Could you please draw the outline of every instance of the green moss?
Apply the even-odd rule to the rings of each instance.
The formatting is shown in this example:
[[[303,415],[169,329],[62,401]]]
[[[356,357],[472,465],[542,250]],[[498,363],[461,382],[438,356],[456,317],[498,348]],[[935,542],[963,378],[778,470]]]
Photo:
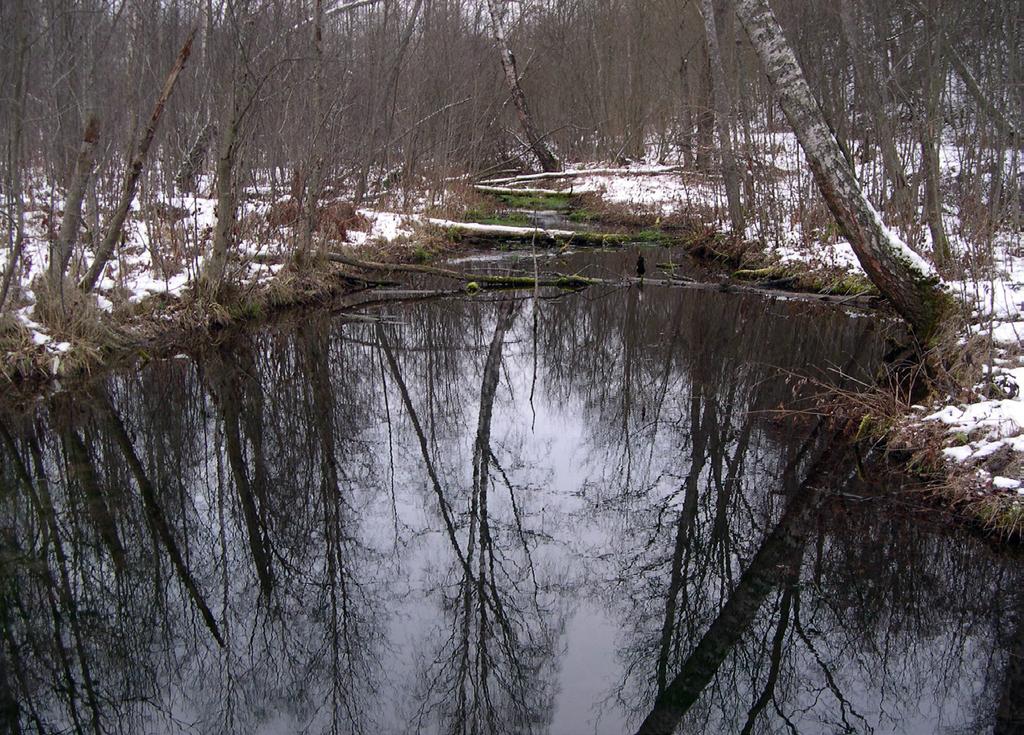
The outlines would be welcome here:
[[[592,222],[599,219],[599,215],[589,210],[581,208],[582,209],[575,209],[568,214],[568,218],[572,221],[577,222]]]
[[[465,289],[468,294],[475,294],[480,291],[480,285],[476,281],[472,281],[466,284]]]
[[[529,214],[524,212],[504,211],[496,211],[486,212],[479,210],[469,210],[463,214],[463,221],[471,223],[494,225],[513,226],[529,226],[532,222]]]
[[[855,441],[860,441],[870,436],[872,432],[872,427],[874,423],[874,417],[869,413],[863,416],[859,424],[855,437]]]
[[[603,245],[618,245],[630,242],[636,242],[632,235],[618,234],[606,234],[594,239],[584,240],[591,242],[597,242]]]
[[[555,195],[540,195],[534,194],[524,195],[498,194],[494,196],[510,208],[537,210],[569,210],[572,206],[574,195],[566,193]]]
[[[510,276],[508,277],[502,277],[500,281],[496,281],[494,285],[514,287],[529,287],[531,288],[537,286],[535,278],[524,276]]]
[[[1015,497],[993,497],[989,496],[970,504],[969,510],[983,527],[1009,537],[1020,536],[1024,527],[1024,503],[1019,502]]]
[[[786,278],[792,275],[787,269],[779,266],[769,266],[769,267],[749,269],[740,269],[733,272],[733,277],[742,280],[760,280]]]
[[[447,227],[442,229],[440,236],[444,239],[450,242],[459,242],[463,239],[463,234],[459,229],[452,227]],[[418,251],[421,248],[417,248]]]
[[[822,293],[840,295],[862,295],[877,294],[878,292],[872,283],[864,276],[857,274],[848,274],[835,281],[825,283],[820,290]]]
[[[579,276],[567,275],[557,279],[556,285],[560,288],[577,288],[584,287],[592,283],[591,279]]]
[[[635,233],[629,236],[629,241],[633,242],[646,243],[664,246],[669,246],[675,243],[675,239],[660,229],[654,228],[648,228]]]
[[[263,316],[263,305],[257,300],[243,298],[228,305],[228,312],[232,318],[240,320],[248,320],[257,319]]]
[[[920,324],[912,325],[919,338],[926,347],[933,347],[940,339],[941,327],[949,315],[953,314],[957,307],[957,303],[951,295],[943,290],[936,278],[923,278],[915,283],[916,289],[919,296],[924,303],[928,317]]]
[[[411,255],[414,262],[419,263],[426,263],[433,259],[434,253],[423,245],[417,245],[413,250]],[[457,239],[458,232],[449,231],[449,236],[456,235],[450,239]]]

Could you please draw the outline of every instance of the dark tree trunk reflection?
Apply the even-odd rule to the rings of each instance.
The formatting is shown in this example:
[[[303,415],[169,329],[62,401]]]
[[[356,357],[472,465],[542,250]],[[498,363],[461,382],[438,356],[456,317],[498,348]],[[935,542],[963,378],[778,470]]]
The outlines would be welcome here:
[[[866,321],[789,302],[651,287],[525,298],[503,294],[392,304],[352,322],[313,314],[224,338],[217,348],[103,376],[83,389],[55,394],[30,410],[0,413],[0,729],[14,732],[607,733],[637,730],[717,732],[930,731],[938,720],[966,731],[1019,731],[1020,623],[1010,616],[1021,580],[1019,560],[907,506],[907,496],[878,492],[818,453],[814,380],[831,383],[868,376],[882,344]],[[571,268],[598,260],[610,272],[633,272],[636,254],[560,254]]]

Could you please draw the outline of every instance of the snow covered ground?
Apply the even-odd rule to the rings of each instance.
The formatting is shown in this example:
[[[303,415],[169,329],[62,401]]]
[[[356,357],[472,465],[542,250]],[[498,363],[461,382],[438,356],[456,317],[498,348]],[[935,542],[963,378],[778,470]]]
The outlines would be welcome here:
[[[1006,242],[999,248],[988,280],[949,282],[949,288],[974,310],[969,334],[961,338],[965,344],[968,336],[988,337],[992,344],[989,360],[981,366],[985,379],[973,387],[971,400],[958,403],[934,402],[920,411],[921,421],[938,422],[946,426],[943,454],[949,461],[963,466],[964,470],[972,474],[979,489],[1003,494],[1014,493],[1024,498],[1024,359],[1021,348],[1021,338],[1024,334],[1024,258],[1017,256],[1021,249],[1006,238]],[[1016,459],[996,463],[1009,469],[1005,476],[991,470],[992,457],[1005,454],[1008,450],[1014,452]]]
[[[664,216],[675,214],[715,212],[725,208],[724,193],[717,179],[702,176],[694,173],[676,174],[652,173],[657,170],[647,166],[625,167],[623,174],[596,173],[573,179],[571,189],[575,193],[598,193],[607,201],[658,213]]]
[[[171,217],[145,216],[137,201],[126,224],[124,241],[103,272],[96,293],[96,306],[109,313],[117,305],[137,303],[151,297],[180,297],[200,275],[216,221],[216,202],[213,198],[183,195],[163,204],[164,211],[176,213]],[[22,285],[14,315],[33,343],[54,356],[63,355],[72,345],[57,339],[33,317],[35,298],[33,283],[48,270],[49,262],[49,243],[54,225],[50,212],[62,213],[63,202],[59,198],[26,213],[24,250],[19,261],[18,280]],[[254,197],[241,204],[238,219],[252,230],[237,243],[238,270],[235,275],[242,284],[256,285],[266,283],[282,269],[282,264],[267,262],[270,257],[287,253],[294,244],[294,231],[286,227],[275,231],[266,224],[270,204]],[[354,248],[375,241],[387,242],[412,235],[411,225],[418,218],[397,214],[363,209],[359,211],[369,223],[365,231],[349,230],[347,244]],[[91,263],[92,251],[86,247],[80,267],[82,271]],[[0,250],[0,273],[6,270],[9,250]]]
[[[989,336],[995,346],[982,369],[987,379],[971,390],[967,402],[938,401],[916,409],[914,422],[944,426],[945,455],[951,463],[960,463],[993,492],[1024,494],[1023,460],[1004,463],[1007,474],[991,473],[983,467],[997,453],[1024,453],[1024,365],[1019,342],[1024,333],[1024,240],[1021,233],[1000,233],[989,248],[979,248],[950,209],[945,221],[956,256],[973,261],[979,249],[990,251],[993,259],[973,269],[968,279],[947,282],[948,289],[969,306],[974,318],[963,338]],[[791,133],[760,133],[754,143],[761,152],[757,175],[773,182],[769,188],[756,184],[761,200],[756,201],[744,236],[760,242],[780,263],[863,274],[851,245],[838,234],[813,191],[804,157]],[[127,227],[125,242],[101,279],[98,306],[110,312],[118,303],[131,303],[155,296],[163,298],[180,296],[199,275],[215,223],[215,200],[199,196],[183,196],[165,204],[176,216],[163,219],[144,213],[137,204]],[[597,193],[608,201],[660,216],[679,214],[725,221],[726,205],[721,179],[691,172],[681,173],[650,159],[622,169],[580,166],[559,187],[575,193]],[[283,266],[271,262],[295,246],[294,229],[268,226],[269,192],[252,190],[238,215],[243,226],[238,277],[245,283],[256,284],[272,279]],[[56,339],[33,317],[31,281],[48,268],[48,240],[62,204],[58,199],[27,213],[27,246],[21,265],[21,283],[26,284],[15,314],[36,345],[58,359],[71,345]],[[404,240],[412,241],[419,225],[444,225],[446,220],[428,218],[423,212],[406,213],[361,209],[367,227],[348,230],[347,245],[353,247]],[[959,166],[959,152],[948,146],[941,151],[945,177],[954,177]],[[919,253],[931,250],[927,228],[918,227],[906,234]],[[877,161],[863,165],[863,180],[871,180]],[[40,184],[37,201],[46,201],[51,190]],[[534,186],[544,178],[514,184]],[[6,250],[0,254],[0,267],[5,267]],[[199,190],[210,191],[207,181]]]

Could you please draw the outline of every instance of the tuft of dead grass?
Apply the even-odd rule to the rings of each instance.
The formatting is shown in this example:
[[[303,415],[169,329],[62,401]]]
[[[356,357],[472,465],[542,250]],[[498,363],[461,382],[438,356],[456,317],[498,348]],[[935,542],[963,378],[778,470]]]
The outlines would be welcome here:
[[[39,347],[35,345],[29,332],[12,312],[1,312],[0,318],[0,374],[8,383],[22,380],[36,372],[38,368],[38,359]]]
[[[103,363],[104,355],[125,347],[130,342],[124,333],[98,305],[94,295],[82,292],[70,278],[56,288],[41,276],[33,284],[36,300],[32,316],[44,326],[56,342],[69,342],[70,348],[61,355],[59,362],[63,373],[89,372]]]

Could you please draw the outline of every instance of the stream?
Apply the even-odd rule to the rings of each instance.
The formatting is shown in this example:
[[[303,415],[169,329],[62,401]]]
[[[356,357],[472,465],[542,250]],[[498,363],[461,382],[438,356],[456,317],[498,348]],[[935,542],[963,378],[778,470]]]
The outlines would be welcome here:
[[[1010,733],[1024,728],[1024,571],[1016,548],[997,547],[921,503],[899,477],[862,481],[853,452],[818,424],[825,387],[870,381],[885,349],[884,327],[851,310],[755,295],[637,286],[566,292],[494,292],[393,302],[353,315],[313,312],[274,322],[206,349],[104,376],[82,391],[55,393],[29,414],[5,412],[0,429],[0,570],[0,715],[12,730],[147,733],[700,733]],[[639,250],[546,253],[539,266],[597,275],[631,273]],[[522,253],[465,265],[529,270],[532,256]],[[679,254],[647,249],[648,272]]]

